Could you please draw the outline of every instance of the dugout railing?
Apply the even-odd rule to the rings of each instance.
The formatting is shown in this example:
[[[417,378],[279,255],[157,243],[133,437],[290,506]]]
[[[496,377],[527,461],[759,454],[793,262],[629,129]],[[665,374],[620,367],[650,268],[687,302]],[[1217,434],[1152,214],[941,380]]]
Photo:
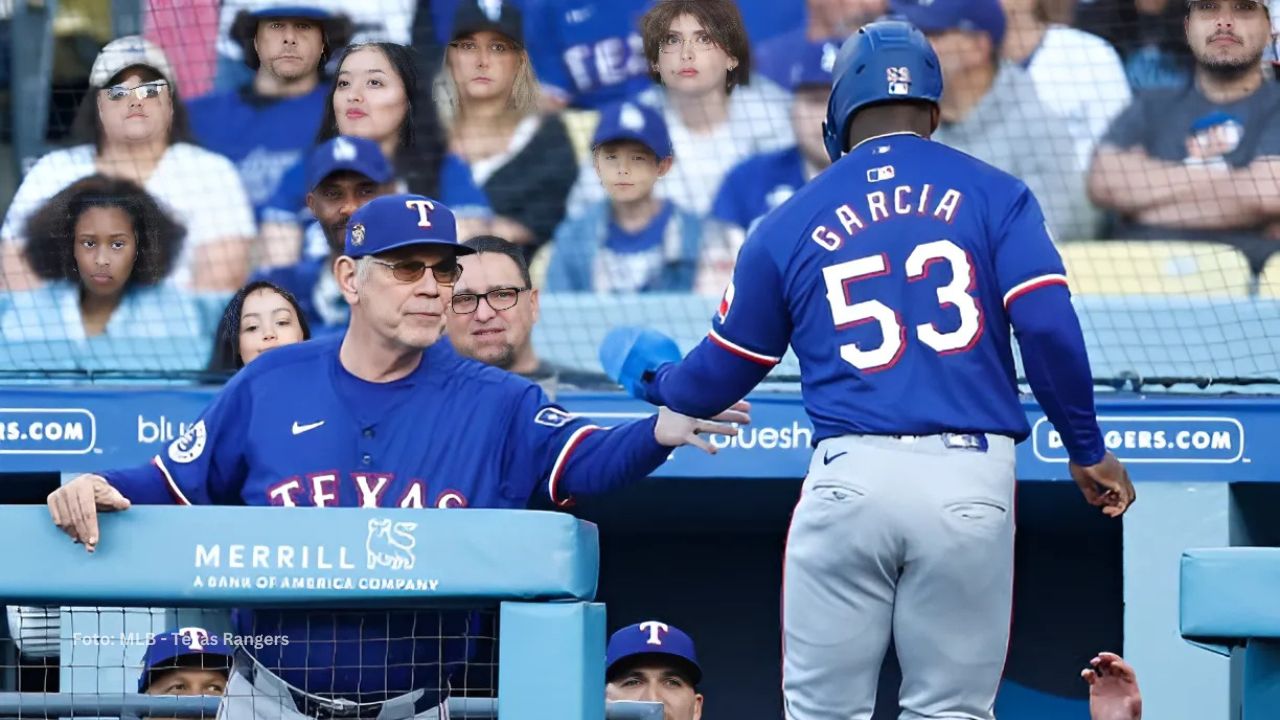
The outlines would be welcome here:
[[[101,542],[93,555],[60,533],[43,507],[0,506],[0,547],[7,548],[0,576],[0,599],[9,604],[96,608],[166,608],[167,618],[152,623],[149,632],[169,631],[174,613],[214,613],[234,607],[357,610],[373,608],[472,608],[493,610],[498,618],[497,697],[450,697],[449,709],[452,718],[498,717],[504,720],[658,720],[663,714],[659,703],[610,703],[607,714],[604,699],[605,607],[595,602],[599,557],[596,526],[564,514],[532,511],[323,508],[141,507],[101,517]],[[217,698],[143,696],[117,680],[115,689],[64,671],[62,693],[0,693],[0,717],[213,717]],[[75,654],[71,635],[125,633],[124,623],[108,626],[112,613],[63,612],[75,620],[60,630],[64,654]],[[109,653],[97,646],[87,655],[101,662],[114,652],[116,677],[137,678],[143,648],[123,643]],[[76,662],[73,656],[62,659],[64,669]]]

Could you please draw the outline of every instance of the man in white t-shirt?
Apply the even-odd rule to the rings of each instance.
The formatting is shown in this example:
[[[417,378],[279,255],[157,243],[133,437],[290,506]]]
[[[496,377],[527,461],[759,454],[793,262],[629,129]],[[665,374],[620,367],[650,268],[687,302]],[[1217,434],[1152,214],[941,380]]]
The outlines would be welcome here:
[[[1132,95],[1120,56],[1107,41],[1093,34],[1064,25],[1049,22],[1044,0],[1001,0],[1008,20],[1002,51],[1003,57],[1027,70],[1035,84],[1041,101],[1051,113],[1061,119],[1072,138],[1077,166],[1082,174],[1086,172],[1095,146],[1112,121],[1131,100]]]
[[[87,143],[46,153],[24,177],[0,227],[0,286],[8,290],[28,289],[39,284],[23,257],[27,221],[44,203],[71,183],[98,172],[140,184],[187,229],[187,238],[170,280],[183,288],[217,291],[237,289],[247,275],[249,243],[256,234],[251,208],[236,168],[226,158],[182,141],[186,134],[185,115],[170,63],[160,48],[138,36],[128,36],[112,41],[102,50],[91,69],[90,92],[82,109]],[[141,78],[140,82],[124,82],[131,77]]]

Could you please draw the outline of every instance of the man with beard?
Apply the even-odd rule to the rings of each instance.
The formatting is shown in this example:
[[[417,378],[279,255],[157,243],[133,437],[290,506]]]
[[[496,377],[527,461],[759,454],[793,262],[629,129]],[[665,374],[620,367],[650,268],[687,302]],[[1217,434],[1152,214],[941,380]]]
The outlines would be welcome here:
[[[486,235],[472,238],[461,244],[475,253],[458,259],[463,271],[454,289],[452,300],[445,314],[447,334],[452,345],[459,354],[522,376],[540,385],[554,401],[558,389],[612,386],[612,382],[604,375],[565,367],[540,359],[533,345],[532,331],[539,318],[539,290],[533,287],[530,272],[521,247],[499,237]]]
[[[335,260],[343,254],[347,223],[354,212],[371,200],[395,192],[395,179],[390,165],[376,142],[359,137],[339,136],[315,148],[308,162],[307,173],[309,190],[306,196],[307,206],[317,220],[310,231],[322,232],[328,248],[327,256],[307,257],[292,265],[268,268],[256,274],[254,280],[266,280],[292,292],[315,335],[346,328],[349,308],[331,271]]]
[[[1236,244],[1260,261],[1280,237],[1280,191],[1280,86],[1264,79],[1262,56],[1270,40],[1271,26],[1267,5],[1249,0],[1214,1],[1188,0],[1184,22],[1187,42],[1196,60],[1194,83],[1184,88],[1154,91],[1138,97],[1113,123],[1095,155],[1089,176],[1089,192],[1095,203],[1119,215],[1115,233],[1119,237],[1141,239],[1205,239]]]
[[[333,49],[344,47],[351,35],[351,22],[320,7],[301,5],[282,6],[273,4],[256,10],[239,12],[230,34],[243,47],[245,63],[256,72],[250,82],[240,88],[208,94],[188,102],[192,130],[199,145],[225,156],[235,163],[259,221],[262,209],[274,193],[286,171],[303,156],[319,129],[328,88],[321,80],[323,69]],[[267,264],[284,264],[288,259]]]

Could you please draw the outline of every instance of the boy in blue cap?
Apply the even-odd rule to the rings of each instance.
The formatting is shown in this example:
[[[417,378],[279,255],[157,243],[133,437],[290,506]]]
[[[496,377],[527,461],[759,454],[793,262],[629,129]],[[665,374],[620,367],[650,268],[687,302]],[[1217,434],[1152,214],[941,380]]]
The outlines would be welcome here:
[[[704,698],[696,689],[703,676],[692,638],[680,629],[655,619],[621,628],[611,636],[606,649],[606,701],[662,702],[664,706],[664,720],[697,720],[701,718]]]
[[[623,102],[603,109],[593,140],[593,165],[609,197],[562,223],[557,230],[545,284],[547,292],[631,293],[636,292],[687,292],[692,289],[701,254],[702,220],[654,193],[655,184],[670,171],[674,161],[672,144],[665,121],[657,111],[637,103]]]
[[[220,696],[224,694],[235,648],[224,642],[220,636],[197,627],[183,627],[154,637],[144,654],[143,669],[138,681],[138,693],[152,695],[205,695]]]

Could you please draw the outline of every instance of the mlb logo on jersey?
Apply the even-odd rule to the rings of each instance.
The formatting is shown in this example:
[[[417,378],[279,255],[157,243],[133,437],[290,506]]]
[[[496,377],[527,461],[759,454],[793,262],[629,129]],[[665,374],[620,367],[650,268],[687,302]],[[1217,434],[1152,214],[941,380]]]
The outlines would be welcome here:
[[[903,66],[899,67],[890,67],[886,69],[888,88],[888,95],[905,96],[910,94],[911,90],[911,85],[910,68]]]
[[[733,283],[731,281],[726,289],[721,301],[717,312],[717,316],[720,322],[724,323],[732,305],[735,291]]]

